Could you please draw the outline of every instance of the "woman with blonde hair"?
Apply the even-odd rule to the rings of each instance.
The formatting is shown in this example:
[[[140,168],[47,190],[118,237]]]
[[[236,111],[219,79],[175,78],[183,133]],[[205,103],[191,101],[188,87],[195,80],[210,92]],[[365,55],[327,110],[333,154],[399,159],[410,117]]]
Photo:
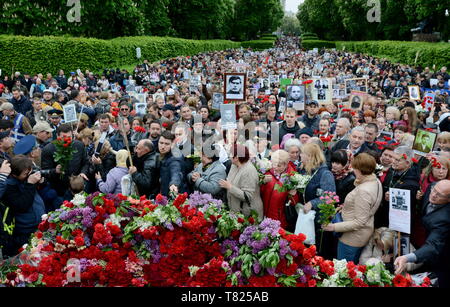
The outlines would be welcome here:
[[[386,109],[386,119],[388,123],[388,124],[392,125],[395,122],[400,120],[401,114],[398,108],[394,106],[391,106]]]
[[[295,230],[295,221],[290,224],[285,215],[285,207],[287,202],[290,201],[291,205],[295,206],[299,201],[299,197],[296,191],[280,192],[276,190],[277,185],[282,185],[281,178],[282,174],[287,174],[295,172],[295,166],[290,161],[290,154],[284,150],[277,150],[272,155],[272,168],[265,173],[265,178],[264,183],[261,187],[261,196],[264,208],[264,216],[281,222],[281,227],[292,232]]]
[[[357,265],[362,251],[365,246],[366,246],[374,232],[374,216],[380,205],[383,198],[383,188],[375,173],[376,165],[376,161],[374,157],[366,153],[363,153],[356,156],[352,162],[352,166],[356,177],[355,183],[355,189],[347,195],[342,211],[342,216],[343,222],[328,225],[323,227],[324,231],[342,233],[338,243],[337,255],[339,260],[353,261]]]
[[[396,232],[385,227],[383,227],[375,230],[372,237],[370,238],[369,242],[364,248],[359,259],[359,263],[362,265],[367,265],[368,262],[373,262],[373,259],[376,259],[385,263],[391,263],[393,256],[393,251],[394,239],[396,235]]]
[[[444,151],[449,151],[450,149],[450,132],[446,131],[442,132],[437,136],[437,150]]]
[[[307,213],[313,208],[317,213],[319,211],[318,206],[321,202],[320,197],[321,197],[320,190],[332,192],[336,192],[336,189],[334,177],[332,173],[327,166],[324,154],[319,145],[312,143],[308,143],[303,145],[301,153],[301,166],[300,173],[304,175],[309,175],[311,178],[307,185],[303,194],[304,212]],[[322,250],[318,251],[320,255],[326,258],[331,258],[335,252],[332,247],[331,243],[333,239],[331,234],[329,234],[323,238]],[[320,238],[320,226],[318,222],[320,215],[316,214],[315,224],[316,234],[316,238]]]

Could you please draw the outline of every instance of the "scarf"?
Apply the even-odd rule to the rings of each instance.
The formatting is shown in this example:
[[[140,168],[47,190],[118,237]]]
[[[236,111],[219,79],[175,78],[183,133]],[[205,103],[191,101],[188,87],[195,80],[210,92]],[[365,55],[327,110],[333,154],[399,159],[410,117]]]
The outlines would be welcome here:
[[[332,170],[332,172],[335,178],[335,180],[341,180],[347,177],[349,173],[353,172],[353,170],[351,164],[353,159],[353,155],[351,151],[347,149],[348,161],[347,163],[341,171],[336,171]]]

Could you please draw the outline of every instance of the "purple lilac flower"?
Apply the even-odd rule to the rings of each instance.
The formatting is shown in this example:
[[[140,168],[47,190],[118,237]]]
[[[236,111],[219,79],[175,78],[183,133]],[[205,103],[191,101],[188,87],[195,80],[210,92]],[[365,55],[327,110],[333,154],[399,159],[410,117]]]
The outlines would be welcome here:
[[[90,261],[88,259],[84,258],[83,258],[81,259],[80,260],[80,272],[85,272],[87,267],[90,265]]]
[[[156,205],[165,206],[168,204],[168,200],[167,197],[163,196],[162,195],[161,200],[157,200],[158,198],[155,199],[155,203]]]
[[[240,244],[244,244],[245,243],[252,238],[253,233],[257,230],[257,227],[255,226],[249,226],[251,227],[247,227],[240,236],[239,241]]]
[[[311,266],[302,266],[301,268],[305,275],[313,276],[317,274],[317,271]]]
[[[276,268],[267,268],[267,273],[268,271],[269,275],[273,275],[272,276],[275,274]]]
[[[261,270],[261,266],[259,262],[257,260],[253,265],[253,270],[255,274],[259,274]]]
[[[307,279],[305,275],[301,275],[299,280],[301,284],[302,283],[306,283],[307,281]]]
[[[261,223],[259,226],[259,229],[260,227],[262,233],[266,234],[270,234],[272,237],[276,237],[278,234],[280,227],[281,224],[280,221],[277,221],[269,218],[265,218]]]
[[[221,249],[221,253],[224,254],[225,254],[227,250],[231,250],[232,252],[232,253],[229,258],[230,259],[237,257],[239,253],[239,250],[237,241],[229,239],[226,239],[222,244]]]
[[[182,219],[180,218],[178,218],[175,222],[176,225],[180,227],[182,227]]]
[[[168,222],[164,224],[164,228],[165,226],[168,230],[173,231],[174,229],[173,225],[171,224],[173,223]]]
[[[85,235],[84,238],[84,242],[87,247],[91,246],[91,243],[88,235]]]
[[[214,234],[216,231],[214,226],[211,226],[208,230],[208,234]]]
[[[290,250],[288,241],[284,239],[280,239],[279,243],[280,247],[280,256],[284,257],[284,256],[288,254]]]

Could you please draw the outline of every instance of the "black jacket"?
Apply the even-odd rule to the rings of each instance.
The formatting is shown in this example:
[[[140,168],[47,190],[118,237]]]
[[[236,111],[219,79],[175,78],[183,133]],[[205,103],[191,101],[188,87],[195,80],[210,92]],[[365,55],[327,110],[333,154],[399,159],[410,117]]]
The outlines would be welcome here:
[[[174,185],[178,187],[179,193],[184,193],[186,189],[185,187],[186,183],[186,179],[183,174],[183,157],[174,157],[170,152],[161,161],[161,176],[160,180],[161,184],[161,193],[165,196],[169,196],[170,186]]]
[[[19,100],[16,100],[14,97],[9,100],[9,102],[13,104],[15,111],[24,115],[29,111],[32,109],[32,105],[30,101],[24,96],[22,95]]]
[[[293,134],[297,137],[298,132],[302,129],[300,127],[298,123],[299,122],[295,122],[295,126],[291,128],[287,127],[287,125],[285,121],[284,121],[280,124],[279,129],[279,143],[281,143],[283,139],[283,137],[287,134]]]
[[[350,192],[355,188],[354,182],[356,178],[354,174],[353,173],[349,173],[345,178],[339,180],[335,180],[336,188],[336,193],[340,199],[340,203],[344,203],[345,199]]]
[[[416,196],[417,192],[420,188],[419,182],[420,176],[420,171],[417,165],[413,165],[404,175],[400,174],[396,174],[392,168],[388,170],[388,172],[383,183],[383,193],[384,195],[388,192],[390,188],[401,189],[410,191],[411,207],[411,225],[417,211],[416,208]],[[386,201],[383,196],[383,200],[378,210],[375,215],[375,228],[384,227],[389,227],[389,201]]]
[[[142,197],[144,195],[151,199],[155,197],[159,193],[160,187],[159,181],[160,175],[160,169],[159,154],[155,150],[139,158],[135,156],[133,160],[134,164],[138,171],[132,175],[133,182],[136,184],[139,193]]]
[[[69,177],[72,175],[78,176],[81,173],[88,174],[89,168],[89,164],[87,160],[87,156],[85,152],[85,147],[83,143],[77,140],[75,140],[72,145],[76,152],[73,154],[73,158],[69,163],[68,167],[62,180],[60,174],[56,174],[56,172],[52,172],[48,179],[52,186],[58,193],[62,197],[69,186]],[[41,166],[43,170],[52,170],[56,169],[57,164],[54,160],[54,155],[56,151],[56,147],[52,142],[43,148],[41,156]]]
[[[441,205],[434,211],[428,214],[426,212],[429,201],[429,196],[431,189],[428,192],[424,197],[423,205],[421,214],[422,216],[422,221],[427,233],[427,238],[425,244],[414,252],[417,257],[417,263],[424,263],[430,265],[432,269],[440,273],[437,277],[445,275],[447,281],[450,277],[450,261],[449,263],[450,255],[450,203],[445,205]]]

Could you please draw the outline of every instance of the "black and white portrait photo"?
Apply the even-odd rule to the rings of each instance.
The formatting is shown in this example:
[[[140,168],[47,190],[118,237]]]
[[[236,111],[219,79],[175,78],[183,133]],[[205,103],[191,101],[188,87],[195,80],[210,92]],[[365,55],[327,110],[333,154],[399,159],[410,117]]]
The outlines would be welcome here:
[[[224,103],[224,98],[223,93],[213,93],[213,98],[212,109],[216,110],[220,110],[220,105]]]
[[[403,94],[404,91],[402,87],[396,87],[393,92],[393,98],[400,98],[404,95]]]
[[[65,123],[69,123],[76,122],[79,120],[77,119],[76,106],[73,104],[69,104],[71,105],[67,105],[63,106],[64,119]]]
[[[360,110],[362,107],[362,97],[357,95],[352,95],[350,99],[350,105],[351,109],[358,110]]]
[[[221,126],[223,130],[236,129],[237,125],[236,120],[236,109],[234,104],[222,104],[220,108],[221,118]]]
[[[319,89],[318,92],[318,100],[325,100],[327,99],[325,90],[323,89]]]
[[[410,99],[411,100],[417,101],[420,100],[420,91],[418,86],[410,86],[408,87]]]
[[[140,116],[145,116],[147,113],[147,104],[145,103],[137,103],[135,106],[136,110],[136,114]]]
[[[245,74],[240,74],[234,73],[236,74],[225,74],[225,98],[223,99],[227,100],[236,101],[240,101],[245,100],[245,91],[246,81]]]
[[[305,87],[301,85],[290,85],[288,86],[287,87],[287,107],[290,108],[294,108],[298,110],[304,110],[305,100],[306,98]]]

